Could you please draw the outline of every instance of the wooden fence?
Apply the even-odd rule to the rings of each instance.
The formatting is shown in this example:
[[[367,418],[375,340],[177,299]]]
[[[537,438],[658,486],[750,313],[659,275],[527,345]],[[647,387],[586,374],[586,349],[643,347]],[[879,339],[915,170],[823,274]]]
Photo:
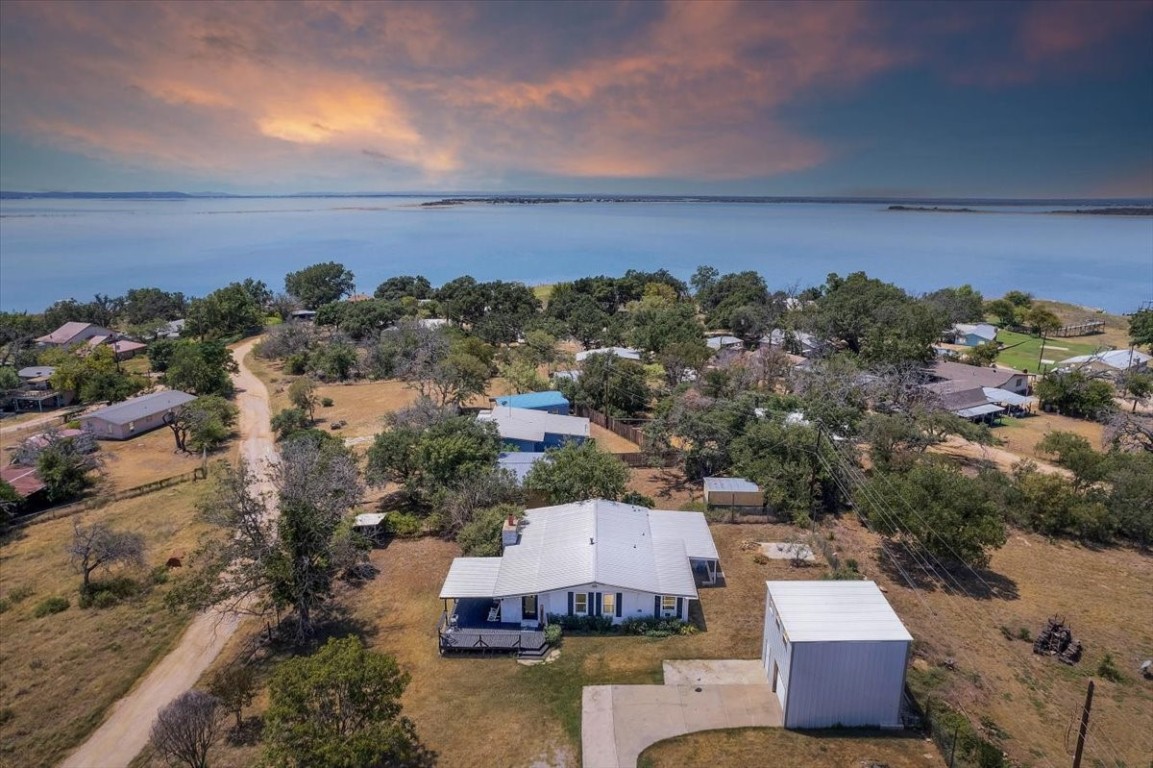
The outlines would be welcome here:
[[[88,510],[97,509],[118,501],[133,498],[183,483],[207,478],[207,470],[201,466],[190,471],[112,493],[96,496],[92,498],[53,507],[21,516],[11,521],[11,527],[24,527],[81,513]]]
[[[1067,325],[1049,334],[1054,337],[1072,337],[1103,333],[1105,329],[1105,321],[1092,321],[1083,323]]]
[[[577,416],[587,418],[593,423],[614,433],[634,443],[643,450],[646,446],[645,442],[646,438],[643,429],[609,416],[586,406],[578,404],[574,406],[573,414]]]

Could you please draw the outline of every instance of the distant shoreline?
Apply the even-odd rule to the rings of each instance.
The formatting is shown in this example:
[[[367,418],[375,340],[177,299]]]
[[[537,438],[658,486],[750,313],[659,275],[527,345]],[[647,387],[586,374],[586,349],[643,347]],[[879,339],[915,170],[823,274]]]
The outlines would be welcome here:
[[[1153,206],[1148,207],[1138,206],[1106,206],[1106,207],[1064,210],[1056,210],[1033,212],[1038,214],[1051,215],[1095,215],[1118,216],[1153,216]],[[963,207],[915,206],[895,204],[888,206],[887,210],[895,212],[923,212],[946,213],[996,213],[996,211],[981,210]]]

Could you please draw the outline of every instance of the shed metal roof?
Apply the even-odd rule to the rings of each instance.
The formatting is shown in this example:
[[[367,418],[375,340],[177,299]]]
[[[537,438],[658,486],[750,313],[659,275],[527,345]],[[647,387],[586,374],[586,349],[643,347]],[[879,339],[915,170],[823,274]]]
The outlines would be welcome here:
[[[536,392],[497,397],[493,399],[501,406],[520,408],[536,408],[560,406],[569,406],[569,400],[558,391],[553,390]]]
[[[745,479],[737,478],[711,477],[707,477],[703,479],[705,492],[756,492],[760,490],[759,486]]]
[[[768,581],[765,586],[784,628],[787,638],[792,642],[853,642],[912,641],[912,637],[875,583],[871,581]]]
[[[80,417],[80,422],[97,419],[118,425],[127,423],[167,411],[197,399],[196,396],[177,390],[166,390],[130,399],[93,412]]]
[[[697,594],[690,559],[717,559],[716,549],[702,513],[652,510],[616,502],[594,500],[527,511],[521,525],[519,543],[507,547],[500,558],[457,558],[441,592],[441,597],[507,597],[545,592],[592,584],[651,593],[696,598]],[[495,576],[488,594],[480,594],[492,572]],[[476,560],[487,561],[482,571]]]
[[[31,366],[20,369],[17,373],[18,377],[22,379],[32,379],[44,377],[49,377],[53,375],[55,371],[55,366]]]
[[[363,513],[356,516],[354,522],[354,527],[368,527],[377,526],[387,518],[387,513]]]

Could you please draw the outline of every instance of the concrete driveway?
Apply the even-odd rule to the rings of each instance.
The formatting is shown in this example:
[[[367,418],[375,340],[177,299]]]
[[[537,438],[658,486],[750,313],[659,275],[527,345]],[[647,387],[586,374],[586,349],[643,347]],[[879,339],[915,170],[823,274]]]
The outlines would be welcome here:
[[[651,744],[679,735],[696,731],[750,726],[781,727],[783,716],[776,696],[770,689],[759,661],[686,661],[665,663],[666,685],[590,686],[584,688],[582,703],[582,751],[584,768],[634,768],[641,752]]]

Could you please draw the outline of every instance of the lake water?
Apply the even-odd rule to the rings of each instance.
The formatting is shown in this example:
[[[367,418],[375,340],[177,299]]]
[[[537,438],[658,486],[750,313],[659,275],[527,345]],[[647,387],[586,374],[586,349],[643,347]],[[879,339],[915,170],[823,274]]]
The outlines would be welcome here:
[[[89,299],[96,293],[119,295],[134,287],[153,286],[197,296],[244,277],[254,277],[281,291],[285,273],[322,261],[337,260],[355,272],[358,290],[369,293],[385,278],[399,274],[424,274],[436,285],[461,274],[539,284],[598,274],[618,275],[630,268],[652,270],[663,267],[686,280],[701,263],[724,271],[757,270],[773,289],[822,283],[828,272],[864,271],[917,293],[967,282],[991,297],[1014,287],[1043,296],[1124,313],[1153,298],[1153,218],[1043,214],[1027,208],[1000,208],[980,213],[889,212],[884,204],[646,202],[419,207],[424,198],[293,198],[289,199],[103,200],[5,200],[0,203],[0,309],[36,311],[61,298]]]

